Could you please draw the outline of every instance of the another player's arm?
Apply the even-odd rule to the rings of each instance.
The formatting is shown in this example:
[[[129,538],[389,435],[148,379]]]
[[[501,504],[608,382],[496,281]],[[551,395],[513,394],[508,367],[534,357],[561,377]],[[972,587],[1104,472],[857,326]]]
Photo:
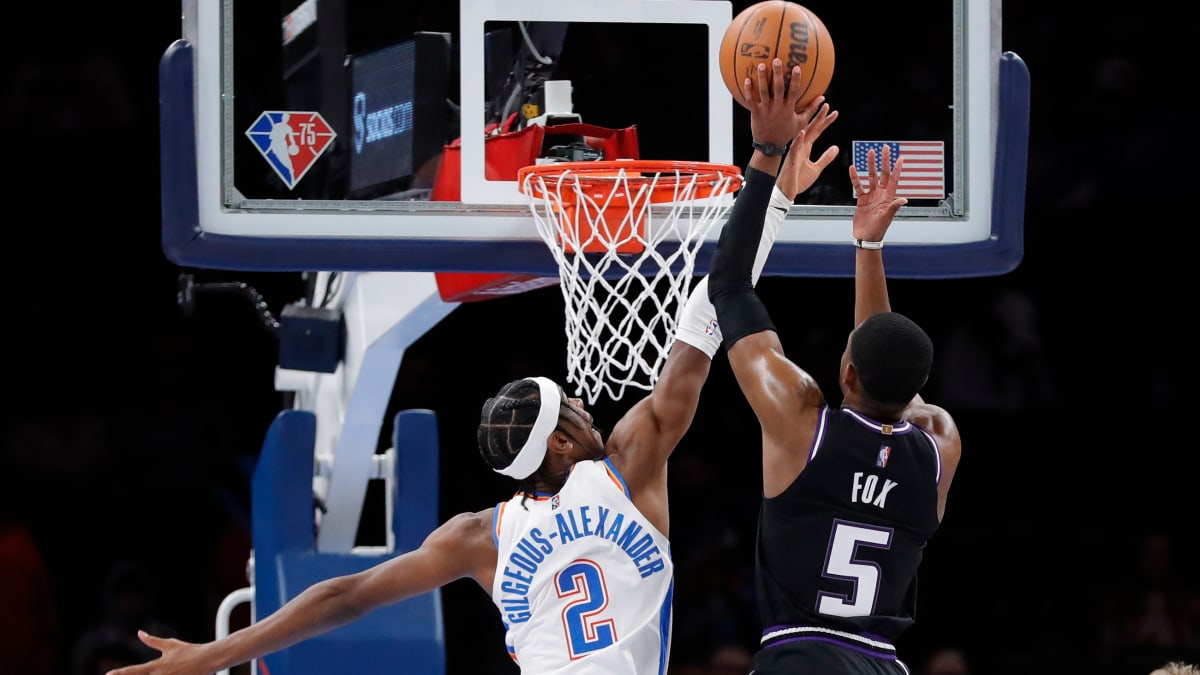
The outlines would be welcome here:
[[[709,277],[709,295],[716,307],[731,368],[762,429],[763,489],[767,496],[777,495],[804,470],[817,421],[817,415],[824,401],[821,389],[808,373],[788,359],[766,309],[746,276],[745,260],[749,242],[756,235],[755,216],[762,200],[761,193],[769,178],[751,159],[745,186],[718,240]],[[790,172],[801,170],[790,163],[776,182],[782,187],[791,183]],[[824,168],[837,153],[834,147],[821,156]],[[802,143],[805,158],[812,145]],[[803,131],[797,138],[798,143],[804,141]]]
[[[811,375],[786,357],[776,331],[770,328],[733,340],[727,352],[730,364],[738,384],[759,421],[762,433],[763,488],[765,496],[772,497],[781,493],[805,468],[824,397],[819,387]],[[730,308],[726,311],[719,310],[723,321],[728,326],[730,315],[743,310]],[[737,304],[749,310],[749,302],[730,298],[728,302]]]
[[[716,313],[708,297],[708,281],[705,277],[693,289],[682,312],[675,340],[654,390],[639,406],[646,406],[646,411],[633,410],[630,415],[635,417],[640,413],[650,415],[649,423],[662,437],[659,443],[650,444],[649,453],[657,452],[656,461],[664,464],[671,450],[693,422],[701,389],[709,374],[711,359],[722,343],[722,332],[716,320]],[[802,112],[802,117],[808,120],[805,130],[796,135],[777,177],[770,201],[770,207],[762,219],[762,228],[752,268],[751,281],[755,285],[761,275],[778,232],[796,195],[810,188],[839,153],[837,146],[828,147],[816,160],[811,158],[812,145],[838,117],[821,95]]]
[[[139,637],[148,645],[163,653],[153,661],[112,671],[109,675],[194,675],[198,673],[214,673],[280,650],[353,621],[382,606],[433,590],[452,581],[469,576],[489,586],[495,565],[495,551],[491,533],[493,508],[484,511],[456,516],[433,531],[419,548],[359,573],[331,578],[312,585],[266,618],[216,641],[196,644],[139,633]]]
[[[669,537],[669,513],[667,493],[667,459],[694,419],[701,390],[711,368],[711,358],[697,348],[676,340],[663,367],[662,373],[650,395],[635,404],[618,422],[608,440],[609,456],[620,471],[635,505],[660,532]]]
[[[802,471],[807,461],[807,450],[811,442],[823,396],[814,379],[785,356],[781,342],[768,313],[750,282],[747,259],[758,229],[755,224],[772,176],[756,169],[753,160],[747,172],[747,181],[719,237],[709,276],[709,294],[721,325],[730,364],[740,388],[754,412],[762,430],[764,491],[767,496],[775,496]]]
[[[762,217],[779,166],[775,157],[767,157],[756,148],[746,172],[746,182],[719,237],[709,274],[709,294],[717,312],[731,366],[742,390],[758,419],[763,431],[763,459],[764,491],[769,496],[776,494],[802,470],[823,398],[812,377],[787,359],[767,310],[755,293],[751,278],[751,262],[760,232]],[[779,141],[768,134],[797,121],[789,118],[788,101],[782,94],[782,69],[777,63],[773,69],[774,96],[758,99],[751,107],[751,127],[756,140]],[[765,91],[764,73],[759,70],[759,91]],[[800,119],[801,126],[793,128],[793,135],[802,132],[804,119]]]

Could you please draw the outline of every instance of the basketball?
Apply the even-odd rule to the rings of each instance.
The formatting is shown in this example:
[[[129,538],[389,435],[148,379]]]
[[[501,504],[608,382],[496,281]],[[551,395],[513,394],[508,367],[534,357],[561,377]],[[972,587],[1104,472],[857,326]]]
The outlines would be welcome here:
[[[820,18],[804,6],[783,0],[767,0],[755,4],[740,12],[727,27],[720,46],[719,67],[726,86],[736,101],[748,107],[742,91],[742,83],[747,76],[751,78],[753,96],[758,96],[755,70],[760,62],[767,62],[768,68],[776,56],[783,60],[786,89],[789,93],[799,86],[803,92],[796,106],[799,110],[824,93],[830,84],[834,70],[835,53],[832,39]],[[791,68],[796,65],[800,66],[799,82],[790,81]]]

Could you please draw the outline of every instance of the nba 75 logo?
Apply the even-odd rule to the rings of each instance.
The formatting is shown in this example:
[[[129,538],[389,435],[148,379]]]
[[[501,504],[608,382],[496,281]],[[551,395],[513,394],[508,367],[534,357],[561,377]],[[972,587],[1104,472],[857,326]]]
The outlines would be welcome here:
[[[298,183],[337,136],[320,114],[316,112],[265,111],[245,133],[290,191]]]

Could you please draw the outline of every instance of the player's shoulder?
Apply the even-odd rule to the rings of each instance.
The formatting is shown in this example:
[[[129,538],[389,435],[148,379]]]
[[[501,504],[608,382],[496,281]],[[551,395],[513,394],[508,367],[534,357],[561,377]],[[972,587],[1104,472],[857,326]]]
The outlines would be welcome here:
[[[961,452],[961,438],[955,422],[951,414],[943,407],[920,400],[912,404],[906,409],[904,417],[913,424],[929,433],[935,440],[943,463],[956,464]]]
[[[943,407],[922,400],[918,400],[909,405],[904,412],[905,419],[937,436],[956,434],[957,428],[952,415]]]
[[[459,513],[446,520],[435,532],[438,538],[457,543],[461,545],[484,543],[489,546],[493,545],[493,530],[496,508],[492,507],[480,511]]]

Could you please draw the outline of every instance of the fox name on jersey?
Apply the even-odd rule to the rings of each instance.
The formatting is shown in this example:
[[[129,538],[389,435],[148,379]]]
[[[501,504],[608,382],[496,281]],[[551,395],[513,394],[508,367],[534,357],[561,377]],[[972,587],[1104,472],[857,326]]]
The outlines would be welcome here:
[[[642,579],[666,570],[662,552],[651,535],[638,520],[614,509],[597,505],[584,505],[569,509],[555,515],[557,530],[546,533],[536,526],[515,543],[502,572],[504,579],[501,583],[502,603],[506,610],[506,618],[511,624],[527,621],[530,617],[528,594],[533,578],[543,560],[559,546],[588,537],[600,537],[614,542],[635,563]]]
[[[885,509],[886,499],[891,490],[898,486],[898,482],[888,479],[881,479],[873,474],[865,474],[860,471],[853,474],[850,502],[868,504]]]

